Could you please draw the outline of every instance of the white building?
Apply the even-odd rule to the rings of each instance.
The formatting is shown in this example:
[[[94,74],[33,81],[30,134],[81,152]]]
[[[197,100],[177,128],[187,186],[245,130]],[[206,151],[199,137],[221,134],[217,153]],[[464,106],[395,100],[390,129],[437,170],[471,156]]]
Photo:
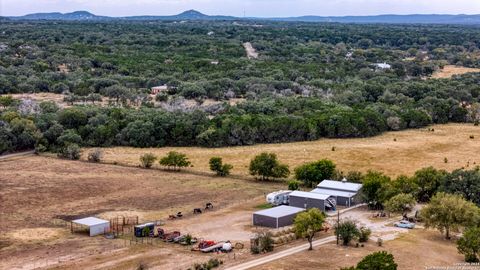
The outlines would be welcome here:
[[[79,219],[71,221],[71,231],[74,232],[74,226],[87,227],[89,232],[90,237],[91,236],[100,235],[106,233],[110,228],[110,222],[107,220],[100,219],[95,217],[86,217],[88,218]]]

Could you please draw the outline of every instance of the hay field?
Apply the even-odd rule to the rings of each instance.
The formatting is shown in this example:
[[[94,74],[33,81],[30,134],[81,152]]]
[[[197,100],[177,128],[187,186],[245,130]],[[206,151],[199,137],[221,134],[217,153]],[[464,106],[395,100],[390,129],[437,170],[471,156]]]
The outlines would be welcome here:
[[[480,68],[471,68],[459,66],[451,65],[446,65],[443,69],[436,71],[431,77],[431,78],[436,79],[447,79],[452,77],[455,75],[460,75],[468,73],[473,73],[480,72]]]
[[[376,137],[352,139],[323,139],[316,141],[236,147],[214,148],[185,147],[145,148],[117,147],[104,149],[104,158],[106,162],[117,162],[122,164],[138,165],[141,154],[150,152],[162,157],[169,151],[179,151],[188,155],[194,167],[189,169],[197,171],[209,172],[208,163],[210,157],[218,156],[234,166],[232,173],[240,175],[247,175],[249,162],[255,155],[265,151],[276,153],[281,161],[289,165],[291,169],[303,163],[324,158],[332,159],[340,170],[345,172],[353,170],[365,172],[370,169],[382,171],[388,175],[395,176],[402,174],[411,175],[417,170],[424,167],[433,166],[440,169],[452,170],[464,167],[473,167],[480,164],[480,127],[469,124],[432,125],[434,132],[425,129],[409,130],[397,132],[389,132]],[[84,149],[83,159],[90,149]],[[475,139],[469,139],[472,134]],[[336,151],[331,151],[334,146]],[[448,162],[443,161],[447,158]]]

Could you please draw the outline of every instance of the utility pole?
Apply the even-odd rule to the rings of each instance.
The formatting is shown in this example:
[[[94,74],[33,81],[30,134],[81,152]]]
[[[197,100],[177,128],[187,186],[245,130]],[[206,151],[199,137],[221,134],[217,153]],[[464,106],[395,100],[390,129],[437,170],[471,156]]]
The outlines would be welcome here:
[[[338,231],[340,219],[340,212],[338,208],[337,209],[337,223],[336,238],[336,244],[339,245],[339,238]]]

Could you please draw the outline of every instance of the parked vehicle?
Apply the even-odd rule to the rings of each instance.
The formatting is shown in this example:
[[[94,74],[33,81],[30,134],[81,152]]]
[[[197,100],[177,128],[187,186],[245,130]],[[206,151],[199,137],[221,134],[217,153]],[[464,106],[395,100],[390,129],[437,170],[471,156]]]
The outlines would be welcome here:
[[[276,206],[283,205],[288,205],[289,203],[289,194],[293,191],[285,190],[281,190],[283,191],[279,191],[271,193],[266,196],[266,201],[271,204]]]
[[[406,220],[401,220],[401,221],[394,223],[395,228],[396,227],[409,229],[413,229],[415,226],[415,224]]]

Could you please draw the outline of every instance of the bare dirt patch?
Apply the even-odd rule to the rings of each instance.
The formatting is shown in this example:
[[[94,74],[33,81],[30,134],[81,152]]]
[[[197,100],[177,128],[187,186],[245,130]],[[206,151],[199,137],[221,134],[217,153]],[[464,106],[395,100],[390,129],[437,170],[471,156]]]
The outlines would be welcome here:
[[[250,42],[247,42],[242,45],[246,48],[245,49],[247,54],[248,59],[256,59],[260,56],[259,55],[258,53]]]
[[[448,65],[443,68],[443,69],[439,70],[432,75],[431,78],[436,79],[447,79],[452,77],[456,75],[461,75],[469,73],[475,73],[480,72],[480,68],[471,68],[458,66],[452,65]]]
[[[347,139],[322,139],[317,141],[235,147],[215,148],[184,147],[148,148],[143,149],[126,147],[104,148],[104,159],[108,162],[133,165],[138,165],[140,155],[150,152],[158,156],[163,156],[170,151],[179,151],[187,154],[194,166],[189,170],[204,172],[210,172],[208,162],[212,156],[222,157],[224,162],[234,165],[233,173],[239,175],[248,175],[248,168],[250,160],[256,155],[262,152],[273,152],[277,154],[281,162],[288,164],[291,169],[303,163],[324,158],[332,159],[340,170],[345,172],[353,170],[364,172],[371,169],[382,171],[388,175],[395,176],[402,174],[411,175],[417,170],[424,167],[433,166],[440,169],[453,170],[463,167],[472,168],[480,164],[480,144],[476,138],[480,138],[480,127],[469,124],[448,124],[429,127],[435,131],[429,131],[428,128],[385,133],[379,136],[369,138]],[[472,134],[475,139],[469,139]],[[334,146],[336,151],[331,151]],[[448,162],[444,163],[446,157]],[[155,166],[159,167],[158,162]]]

